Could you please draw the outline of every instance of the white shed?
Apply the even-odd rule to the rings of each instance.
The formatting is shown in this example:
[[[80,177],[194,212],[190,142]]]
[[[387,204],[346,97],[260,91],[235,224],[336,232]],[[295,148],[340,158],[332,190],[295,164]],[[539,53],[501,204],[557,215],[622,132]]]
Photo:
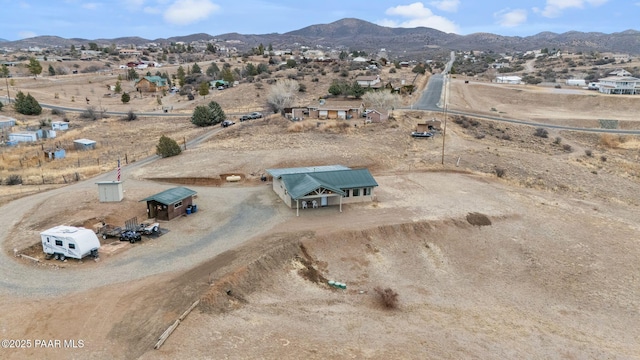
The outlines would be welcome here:
[[[123,187],[121,181],[103,181],[98,183],[99,198],[100,202],[120,202],[123,198]]]
[[[68,122],[60,121],[54,121],[56,122],[52,122],[51,125],[53,130],[61,130],[59,131],[68,130],[69,128],[69,124]]]
[[[35,132],[22,132],[18,133],[13,133],[9,134],[9,141],[22,142],[32,142],[37,141],[38,137],[37,133]]]
[[[570,79],[566,80],[566,85],[571,86],[582,86],[582,87],[587,85],[586,82],[586,80],[582,79]]]
[[[522,82],[522,78],[518,76],[500,76],[496,77],[496,83],[516,84],[521,84]]]

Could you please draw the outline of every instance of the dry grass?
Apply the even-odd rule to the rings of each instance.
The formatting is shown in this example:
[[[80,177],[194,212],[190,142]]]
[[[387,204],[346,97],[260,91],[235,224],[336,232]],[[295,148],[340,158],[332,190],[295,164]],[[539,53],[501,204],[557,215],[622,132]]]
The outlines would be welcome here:
[[[611,149],[615,149],[619,147],[622,141],[621,140],[622,137],[618,135],[607,134],[603,134],[600,138],[599,141],[599,145],[605,148]]]

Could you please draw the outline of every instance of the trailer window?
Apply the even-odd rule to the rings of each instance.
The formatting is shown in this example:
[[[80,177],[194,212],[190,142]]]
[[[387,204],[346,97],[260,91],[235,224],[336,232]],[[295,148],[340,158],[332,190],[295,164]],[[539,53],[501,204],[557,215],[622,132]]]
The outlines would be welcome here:
[[[354,198],[356,196],[360,196],[360,189],[354,189],[352,190]]]
[[[174,208],[178,208],[182,206],[183,202],[182,204],[182,201],[179,202],[174,204]]]
[[[63,246],[63,244],[62,240],[55,240],[55,245],[58,246]]]
[[[75,249],[75,244],[71,243],[68,244],[69,249]]]

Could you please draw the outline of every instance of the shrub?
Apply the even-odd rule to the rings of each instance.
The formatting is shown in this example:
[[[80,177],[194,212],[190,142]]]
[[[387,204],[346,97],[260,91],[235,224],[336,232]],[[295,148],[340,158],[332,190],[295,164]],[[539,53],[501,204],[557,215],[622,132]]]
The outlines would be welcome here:
[[[560,137],[556,137],[554,141],[554,144],[558,145],[561,144],[562,140],[562,138]]]
[[[592,150],[588,149],[585,149],[585,155],[589,157],[592,157],[593,153],[592,155]]]
[[[600,137],[599,144],[604,147],[607,148],[616,148],[620,145],[621,141],[621,137],[619,136],[609,134],[605,134]]]
[[[56,108],[55,108],[51,110],[52,115],[64,116],[65,115],[64,111]]]
[[[80,118],[92,120],[97,120],[98,118],[98,114],[93,107],[89,107],[84,111],[79,114]]]
[[[501,178],[505,176],[506,174],[506,170],[503,168],[499,167],[495,167],[494,170],[495,173],[497,177]]]
[[[5,181],[5,184],[8,185],[18,185],[23,183],[22,177],[20,175],[12,174],[14,175],[10,175]]]
[[[546,129],[542,128],[537,128],[534,133],[535,136],[543,138],[548,138],[548,132]]]
[[[156,154],[164,158],[179,155],[182,151],[180,147],[176,141],[163,135],[159,140],[159,142],[156,148]]]
[[[567,152],[571,152],[572,150],[572,146],[568,144],[564,144],[563,146],[563,150]]]
[[[606,162],[607,161],[607,157],[603,155],[600,157],[600,159],[602,162]]]
[[[132,121],[137,119],[137,115],[131,110],[129,110],[129,111],[125,117],[124,120],[127,121]]]
[[[380,287],[375,287],[374,290],[377,294],[378,298],[381,303],[385,308],[392,309],[397,308],[398,304],[398,294],[390,288],[383,289]]]

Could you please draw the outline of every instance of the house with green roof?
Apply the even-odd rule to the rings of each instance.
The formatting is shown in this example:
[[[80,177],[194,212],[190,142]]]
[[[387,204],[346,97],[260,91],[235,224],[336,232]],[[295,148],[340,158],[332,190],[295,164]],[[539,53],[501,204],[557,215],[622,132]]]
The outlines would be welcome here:
[[[166,90],[168,89],[168,79],[158,76],[145,76],[139,80],[135,83],[136,90],[143,92],[156,92]]]
[[[167,221],[187,213],[187,209],[193,207],[193,198],[196,192],[185,187],[174,187],[140,200],[140,201],[147,201],[147,211],[149,218],[154,218]]]
[[[266,169],[267,173],[273,178],[273,189],[288,207],[295,208],[297,216],[300,209],[311,209],[329,206],[339,206],[342,213],[342,203],[352,203],[372,201],[374,197],[373,191],[378,185],[368,169],[353,169],[340,165],[274,169]]]

